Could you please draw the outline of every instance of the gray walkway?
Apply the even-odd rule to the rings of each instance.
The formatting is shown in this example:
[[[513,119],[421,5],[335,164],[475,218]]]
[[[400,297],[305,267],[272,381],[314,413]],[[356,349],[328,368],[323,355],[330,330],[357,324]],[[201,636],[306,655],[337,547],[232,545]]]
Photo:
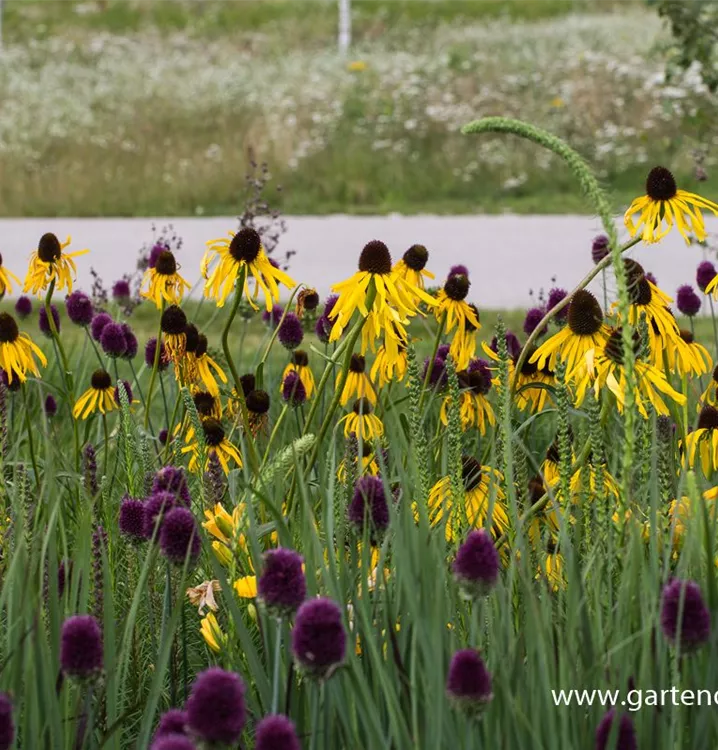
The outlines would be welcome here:
[[[294,278],[314,286],[324,295],[331,284],[354,273],[360,249],[370,239],[380,239],[388,244],[396,260],[410,244],[420,242],[430,248],[430,269],[442,278],[453,263],[468,265],[472,280],[471,299],[483,308],[515,308],[530,305],[529,289],[551,288],[553,276],[561,287],[571,288],[591,267],[590,248],[592,239],[600,230],[600,223],[596,218],[579,216],[503,216],[417,217],[289,217],[283,247],[297,250],[290,271]],[[91,265],[109,283],[133,268],[139,247],[151,236],[152,219],[0,219],[0,248],[5,264],[21,278],[25,274],[27,256],[43,232],[54,231],[63,241],[68,233],[73,237],[73,248],[89,247],[92,253],[79,259],[79,287],[89,289]],[[662,244],[638,247],[631,254],[656,276],[662,288],[672,295],[681,283],[694,283],[696,265],[705,255],[699,247],[687,247],[678,233],[672,233]],[[180,261],[186,279],[193,283],[199,278],[199,263],[207,239],[215,238],[236,227],[235,218],[155,219],[157,227],[171,222],[185,242]],[[709,228],[718,232],[718,221],[709,221]]]

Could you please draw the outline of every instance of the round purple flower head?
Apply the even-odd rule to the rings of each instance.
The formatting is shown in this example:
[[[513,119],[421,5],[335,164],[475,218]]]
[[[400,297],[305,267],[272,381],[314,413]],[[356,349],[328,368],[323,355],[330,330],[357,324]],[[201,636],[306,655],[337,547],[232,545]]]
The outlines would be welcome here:
[[[698,265],[696,273],[696,283],[699,289],[704,292],[709,283],[713,280],[717,274],[715,267],[710,261],[703,261]]]
[[[187,717],[186,713],[181,709],[170,709],[164,713],[161,717],[152,741],[156,741],[161,737],[168,735],[181,735],[186,733]]]
[[[692,651],[704,644],[709,639],[711,626],[710,614],[704,602],[700,588],[695,582],[673,579],[664,587],[662,595],[661,624],[665,638],[684,653]]]
[[[329,343],[331,331],[333,324],[329,319],[324,316],[321,316],[317,318],[314,329],[316,337],[323,343]]]
[[[121,502],[119,513],[119,529],[121,533],[128,537],[130,541],[139,542],[146,540],[145,529],[145,505],[143,501],[126,495]]]
[[[67,618],[63,624],[61,636],[60,661],[62,670],[68,677],[85,678],[95,675],[103,668],[103,647],[101,630],[95,618],[89,615],[78,615]]]
[[[595,237],[593,241],[591,253],[594,264],[598,264],[602,260],[610,253],[609,244],[609,240],[607,236],[602,234]]]
[[[290,371],[283,380],[282,387],[282,398],[292,406],[300,406],[305,403],[307,398],[306,389],[299,375],[294,371]]]
[[[145,362],[148,368],[153,368],[157,343],[156,337],[152,337],[147,342],[145,349]],[[163,371],[168,367],[169,363],[166,354],[166,350],[164,342],[161,342],[160,347],[160,354],[158,362],[158,371]]]
[[[272,328],[276,328],[281,320],[284,313],[284,308],[280,305],[274,305],[271,311],[264,310],[262,313],[262,321]]]
[[[303,570],[303,558],[293,550],[281,547],[268,551],[264,556],[264,566],[258,582],[257,594],[272,615],[279,617],[286,616],[295,612],[306,598],[306,582]]]
[[[13,719],[13,707],[10,697],[5,693],[0,693],[0,750],[9,750],[15,738],[15,727]],[[300,747],[297,743],[296,748]],[[293,746],[287,745],[288,748]]]
[[[237,743],[246,722],[245,687],[240,676],[217,667],[211,667],[198,675],[192,687],[191,693],[185,705],[188,726],[191,731],[205,741],[228,744]]]
[[[148,499],[144,503],[145,510],[144,523],[143,527],[145,536],[148,540],[154,538],[159,541],[160,530],[155,531],[156,527],[161,523],[163,518],[171,509],[175,507],[175,494],[165,491],[158,491],[152,493]]]
[[[321,597],[305,601],[298,610],[292,632],[292,649],[297,665],[309,675],[321,678],[328,677],[344,659],[346,650],[346,634],[342,620],[342,613],[339,605],[330,599]]]
[[[458,706],[471,715],[480,713],[486,704],[493,698],[492,689],[492,679],[478,651],[473,649],[465,649],[456,652],[452,658],[449,668],[446,686],[448,695]]]
[[[338,295],[332,295],[328,296],[325,302],[322,314],[322,316],[330,320],[330,315],[333,310],[335,305],[338,300]]]
[[[511,332],[507,330],[505,337],[509,358],[515,361],[521,353],[521,345],[517,337]],[[495,335],[490,342],[490,348],[493,352],[498,353],[498,343]]]
[[[127,380],[121,380],[120,382],[122,383],[126,393],[128,401],[131,405],[133,398],[133,393],[130,384]],[[114,393],[114,398],[117,405],[121,407],[120,393],[119,388],[119,384],[115,386]]]
[[[255,750],[301,750],[294,723],[286,716],[277,714],[264,717],[256,727],[255,744]]]
[[[448,357],[450,352],[450,348],[451,348],[449,344],[441,344],[437,349],[436,356],[440,359],[444,360]]]
[[[18,317],[22,320],[26,319],[27,317],[31,315],[33,307],[31,299],[28,297],[23,295],[16,300],[15,307],[15,311]]]
[[[122,356],[126,350],[126,340],[125,333],[121,324],[113,322],[105,324],[100,337],[100,343],[103,350],[107,355],[114,358]]]
[[[278,332],[278,338],[283,347],[289,350],[294,350],[301,344],[304,336],[302,325],[300,320],[293,312],[288,312],[279,327]]]
[[[88,326],[92,321],[94,313],[92,302],[88,296],[79,290],[73,292],[67,296],[65,301],[67,314],[70,320],[75,324],[81,326]]]
[[[602,718],[596,730],[595,739],[595,744],[596,750],[637,750],[638,747],[633,722],[629,715],[625,713],[621,715],[617,731],[614,734],[609,747],[609,741],[613,724],[615,719],[615,709],[611,708]]]
[[[353,495],[347,511],[349,521],[356,529],[358,533],[362,533],[367,522],[372,533],[382,534],[388,527],[390,519],[388,504],[382,478],[370,475],[362,476],[356,483]]]
[[[676,302],[678,310],[683,314],[689,317],[695,316],[700,310],[702,303],[700,297],[696,294],[691,285],[683,285],[678,288],[676,296]]]
[[[44,335],[49,337],[53,335],[46,309],[43,305],[39,310],[39,316],[38,321],[40,330]],[[60,320],[58,311],[55,305],[51,305],[50,309],[55,328],[55,329],[59,334],[60,328]]]
[[[447,278],[454,276],[461,275],[469,277],[469,271],[467,267],[463,265],[459,264],[451,267],[449,272]]]
[[[154,476],[151,490],[152,494],[162,491],[166,491],[172,494],[173,497],[186,507],[191,507],[191,499],[188,482],[183,468],[169,465],[158,470]]]
[[[448,382],[448,376],[446,370],[446,360],[438,356],[434,358],[428,382],[431,387],[444,388]],[[430,358],[426,358],[424,362],[422,374],[422,381],[426,380],[427,373],[429,369]]]
[[[159,542],[162,552],[169,561],[177,565],[183,565],[188,557],[190,566],[195,562],[201,551],[201,544],[198,527],[193,513],[189,509],[182,507],[175,507],[167,512],[161,522]]]
[[[131,291],[129,282],[125,279],[119,279],[113,284],[112,291],[112,296],[115,301],[120,303],[125,302],[131,297]]]
[[[154,269],[160,256],[164,252],[170,250],[169,246],[163,242],[158,242],[153,245],[150,251],[148,259],[148,267]]]
[[[125,323],[122,326],[125,338],[125,351],[122,356],[124,360],[130,360],[134,359],[138,351],[138,343],[137,339],[129,325]]]
[[[149,750],[196,750],[196,746],[185,734],[165,734],[154,741]]]
[[[528,310],[524,321],[523,328],[524,332],[529,336],[536,329],[544,316],[544,311],[540,308],[535,307]],[[547,332],[547,328],[545,325],[537,335],[542,336]]]
[[[470,599],[486,595],[493,587],[498,579],[499,569],[499,557],[491,537],[484,529],[471,531],[459,548],[453,566],[453,571],[465,597]]]
[[[95,341],[100,342],[103,330],[107,324],[112,323],[112,318],[107,312],[100,312],[95,315],[91,321],[90,328],[92,337]]]
[[[159,441],[163,446],[167,444],[168,439],[169,435],[169,431],[165,428],[162,428],[158,434],[158,437]]]
[[[548,311],[552,309],[566,298],[568,294],[566,290],[561,288],[553,288],[548,292],[547,307]],[[565,305],[559,312],[555,314],[553,318],[555,321],[562,322],[567,318],[568,312],[568,305]]]
[[[57,409],[57,404],[55,399],[52,394],[48,394],[45,400],[44,405],[45,414],[49,417],[55,416]]]

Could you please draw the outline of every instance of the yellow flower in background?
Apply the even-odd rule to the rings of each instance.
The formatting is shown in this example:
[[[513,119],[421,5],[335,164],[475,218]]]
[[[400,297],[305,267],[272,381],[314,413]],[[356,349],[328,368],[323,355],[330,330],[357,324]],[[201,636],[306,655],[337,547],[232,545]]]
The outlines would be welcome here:
[[[373,413],[373,409],[370,401],[366,398],[362,398],[355,401],[352,411],[340,420],[340,422],[346,422],[344,429],[344,436],[348,437],[353,434],[360,440],[365,441],[372,441],[381,437],[384,432],[384,427],[380,419]]]
[[[358,472],[359,477],[368,474],[376,476],[380,473],[380,465],[372,443],[362,442],[361,448],[362,452],[361,467]],[[348,476],[346,458],[343,458],[339,464],[337,470],[337,479],[342,484],[346,483]],[[358,456],[353,459],[353,468],[357,468]]]
[[[437,296],[435,314],[437,320],[445,319],[445,331],[449,334],[456,326],[462,333],[466,328],[468,323],[476,331],[481,328],[476,307],[465,302],[470,286],[469,277],[462,273],[450,275]]]
[[[672,339],[667,342],[664,349],[669,369],[681,375],[702,375],[708,373],[713,367],[713,361],[708,351],[703,345],[696,341],[692,331],[680,329],[678,342]]]
[[[217,363],[208,353],[208,344],[207,337],[203,334],[199,334],[197,346],[194,353],[197,376],[213,396],[217,397],[219,394],[219,387],[217,383],[217,378],[225,385],[228,381],[227,376]]]
[[[566,581],[564,571],[564,563],[562,555],[560,554],[557,542],[552,537],[547,541],[544,556],[539,566],[539,570],[535,576],[536,580],[544,579],[553,591],[555,592],[566,587]]]
[[[217,653],[221,652],[227,641],[227,637],[221,629],[215,616],[211,611],[201,621],[200,628],[200,632],[208,646],[213,652]]]
[[[365,357],[359,354],[352,354],[350,359],[349,372],[341,394],[340,403],[343,407],[353,398],[360,399],[365,398],[374,406],[377,399],[376,392],[369,377],[366,372],[366,362]],[[336,386],[341,382],[342,372],[337,375]]]
[[[43,367],[47,365],[47,361],[43,353],[26,333],[20,332],[16,322],[12,315],[3,311],[0,315],[0,364],[7,374],[9,385],[16,378],[23,382],[27,379],[27,371],[39,378],[39,372],[35,359],[36,358]]]
[[[360,60],[356,60],[348,63],[346,68],[351,72],[362,72],[367,69],[367,65],[365,61]]]
[[[486,434],[486,425],[494,425],[496,421],[492,406],[486,397],[491,387],[491,374],[489,369],[483,361],[476,359],[474,369],[466,370],[457,373],[459,384],[462,389],[460,396],[460,414],[461,424],[464,431],[471,427],[478,428],[482,436]],[[448,396],[443,401],[440,412],[440,421],[448,427],[448,411],[452,397]]]
[[[687,434],[684,445],[682,440],[680,444],[683,449],[683,462],[692,468],[696,465],[696,458],[699,458],[704,475],[708,476],[718,468],[718,409],[709,405],[704,405],[700,412],[697,429]]]
[[[66,289],[68,293],[72,292],[73,281],[77,271],[74,259],[89,252],[87,249],[67,253],[63,251],[71,244],[71,236],[62,245],[54,233],[46,233],[40,239],[37,250],[31,253],[28,271],[23,288],[24,293],[29,291],[40,296],[50,285],[54,280],[56,292]]]
[[[386,348],[383,344],[379,348],[373,365],[371,369],[371,380],[378,382],[379,386],[382,387],[393,381],[399,382],[403,381],[407,371],[408,364],[406,346],[399,346],[399,354],[397,358],[393,360],[388,357]]]
[[[178,272],[179,267],[171,250],[165,249],[159,253],[154,266],[147,269],[143,278],[142,287],[148,286],[141,291],[141,296],[154,302],[157,308],[161,309],[164,303],[179,305],[183,298],[185,289],[189,291],[191,287]]]
[[[460,322],[454,335],[449,350],[457,368],[461,370],[465,369],[469,366],[469,362],[474,358],[476,351],[476,336],[481,327],[480,325],[477,327],[473,324],[472,319],[467,316]],[[475,305],[469,303],[468,307],[473,311],[476,321],[479,321],[479,312]]]
[[[203,471],[207,469],[210,454],[215,454],[225,474],[229,474],[230,462],[234,463],[238,468],[242,468],[243,464],[239,451],[227,438],[221,422],[213,417],[202,418],[202,426],[206,451],[205,466],[200,466],[200,445],[193,430],[191,437],[188,435],[188,443],[180,452],[190,454],[189,470],[193,472]]]
[[[255,575],[248,575],[237,580],[233,585],[233,587],[240,598],[257,598],[257,579]]]
[[[0,297],[12,293],[11,279],[17,284],[20,285],[20,279],[16,276],[3,265],[3,259],[1,254],[0,257]]]
[[[640,233],[643,241],[647,243],[656,243],[668,234],[674,224],[689,245],[691,234],[701,243],[707,238],[702,209],[706,209],[718,216],[718,204],[693,193],[678,189],[673,175],[666,167],[656,166],[649,172],[646,182],[646,195],[636,198],[627,209],[624,220],[631,236],[635,236]],[[639,220],[634,221],[636,214]]]
[[[266,310],[271,313],[273,304],[279,301],[279,283],[290,289],[296,284],[288,275],[272,264],[265,252],[259,233],[254,228],[244,227],[236,233],[228,232],[229,239],[221,238],[207,242],[208,249],[201,263],[202,274],[206,281],[204,291],[205,297],[214,299],[218,307],[222,307],[234,289],[237,280],[242,270],[246,271],[244,290],[245,295],[250,304],[256,309],[254,302],[262,289]],[[250,294],[250,279],[254,279],[254,291]],[[209,271],[214,263],[214,269]]]
[[[313,373],[309,365],[308,355],[305,351],[297,349],[291,353],[291,361],[285,368],[282,375],[282,384],[290,372],[295,372],[299,378],[304,387],[307,399],[311,398],[315,389],[315,381]],[[283,388],[280,384],[280,394]]]
[[[430,254],[425,246],[416,244],[411,246],[404,254],[401,260],[395,264],[393,270],[398,276],[408,282],[411,286],[424,290],[425,288],[425,278],[434,279],[436,276],[425,268]]]
[[[618,483],[605,466],[601,466],[600,472],[593,471],[588,467],[580,467],[572,476],[570,482],[570,492],[574,502],[579,500],[582,492],[588,490],[589,497],[593,497],[597,493],[598,489],[596,479],[603,483],[602,490],[604,494],[618,500],[619,496],[619,490]]]
[[[91,375],[91,386],[83,395],[79,397],[73,409],[73,418],[78,419],[86,419],[97,410],[104,414],[119,408],[115,398],[115,391],[110,374],[104,370],[98,369]]]

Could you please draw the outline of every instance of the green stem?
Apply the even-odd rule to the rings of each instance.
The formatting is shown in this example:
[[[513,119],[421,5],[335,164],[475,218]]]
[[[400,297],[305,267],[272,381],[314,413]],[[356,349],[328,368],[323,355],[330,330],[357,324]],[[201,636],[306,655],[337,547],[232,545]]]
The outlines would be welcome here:
[[[278,706],[281,659],[282,629],[282,622],[281,618],[277,618],[276,636],[274,658],[273,687],[271,710],[272,715],[276,713]]]
[[[275,438],[289,408],[289,404],[285,404],[278,418],[275,423],[269,438],[262,461],[262,469],[265,466],[270,454],[270,450]]]
[[[160,312],[153,363],[150,380],[148,388],[147,400],[145,406],[144,427],[146,431],[149,426],[151,404],[154,387],[154,383],[157,375],[162,343],[162,317],[165,306],[165,302],[163,298],[161,305]]]
[[[28,438],[29,448],[33,470],[35,477],[35,482],[39,487],[40,480],[40,476],[37,465],[34,447],[33,434],[30,418],[30,410],[27,395],[27,386],[24,382],[22,386],[23,401],[25,416],[25,421]]]

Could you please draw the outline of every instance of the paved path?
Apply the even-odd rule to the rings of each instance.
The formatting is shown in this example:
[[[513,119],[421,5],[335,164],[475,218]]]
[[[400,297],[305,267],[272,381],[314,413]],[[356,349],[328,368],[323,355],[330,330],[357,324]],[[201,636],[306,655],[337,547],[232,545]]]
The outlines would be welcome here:
[[[471,299],[484,308],[521,308],[530,305],[529,290],[552,287],[552,277],[563,287],[570,288],[591,268],[590,247],[592,239],[601,229],[597,218],[578,216],[422,216],[354,217],[289,217],[283,247],[297,250],[290,270],[295,279],[315,286],[324,295],[331,284],[354,273],[359,251],[371,238],[386,241],[396,260],[410,244],[421,242],[431,250],[429,267],[440,279],[454,263],[468,265],[472,280]],[[93,266],[108,283],[133,268],[138,248],[151,237],[151,219],[0,219],[0,248],[5,264],[19,276],[24,276],[27,256],[43,232],[53,231],[62,239],[71,233],[74,248],[90,247],[91,254],[79,259],[79,287],[90,288],[89,266]],[[656,276],[663,289],[673,296],[680,283],[694,283],[695,267],[705,253],[698,247],[687,247],[676,232],[659,245],[639,247],[631,254]],[[235,218],[178,218],[154,220],[158,227],[170,222],[185,241],[180,259],[186,279],[196,282],[205,241],[236,227]],[[718,231],[718,221],[709,221],[709,230]]]

